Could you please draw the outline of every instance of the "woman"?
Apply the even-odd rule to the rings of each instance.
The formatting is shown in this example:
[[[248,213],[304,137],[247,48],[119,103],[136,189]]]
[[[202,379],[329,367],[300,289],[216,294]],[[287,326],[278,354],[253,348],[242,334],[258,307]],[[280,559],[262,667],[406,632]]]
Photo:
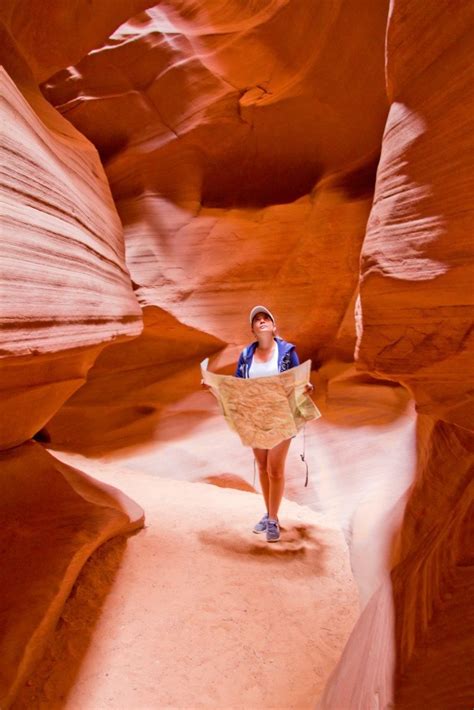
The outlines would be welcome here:
[[[250,313],[250,323],[251,329],[257,340],[242,351],[236,369],[235,376],[243,378],[251,378],[271,376],[300,365],[294,345],[276,336],[276,328],[274,316],[265,306],[254,306]],[[267,512],[252,530],[256,533],[266,533],[267,542],[277,542],[280,538],[280,531],[278,512],[284,492],[284,467],[291,440],[287,439],[271,449],[252,449],[258,466],[260,482]],[[313,386],[309,384],[305,387],[308,392],[313,391]]]

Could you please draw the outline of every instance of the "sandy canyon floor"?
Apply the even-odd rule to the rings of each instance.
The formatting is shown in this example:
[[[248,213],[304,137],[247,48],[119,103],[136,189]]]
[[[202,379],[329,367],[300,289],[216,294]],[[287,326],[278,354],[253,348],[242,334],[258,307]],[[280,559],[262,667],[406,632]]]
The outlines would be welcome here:
[[[42,661],[17,698],[12,710],[103,710],[135,710],[211,708],[230,710],[257,708],[313,708],[337,662],[363,605],[388,571],[385,562],[392,535],[386,518],[410,482],[414,420],[411,408],[389,387],[371,388],[363,387],[351,401],[345,383],[337,397],[325,403],[325,417],[307,427],[305,447],[311,475],[306,489],[300,453],[304,444],[301,433],[293,442],[287,462],[287,486],[280,516],[283,528],[281,542],[271,545],[251,531],[262,512],[262,498],[252,487],[252,455],[229,430],[205,392],[171,410],[160,428],[164,438],[144,448],[88,457],[78,454],[52,451],[56,457],[99,480],[117,487],[142,506],[146,514],[146,527],[129,538],[115,539],[102,546],[86,564],[68,601]],[[367,562],[367,544],[374,554]]]
[[[13,708],[67,708],[73,710],[180,708],[311,708],[325,685],[359,613],[357,591],[352,577],[347,547],[342,532],[330,517],[285,500],[282,509],[283,534],[281,543],[272,545],[250,531],[261,512],[261,498],[253,493],[200,483],[166,480],[85,459],[77,455],[61,455],[62,459],[125,491],[147,510],[146,528],[128,539],[114,540],[101,547],[84,568],[67,603],[41,665],[20,694]]]

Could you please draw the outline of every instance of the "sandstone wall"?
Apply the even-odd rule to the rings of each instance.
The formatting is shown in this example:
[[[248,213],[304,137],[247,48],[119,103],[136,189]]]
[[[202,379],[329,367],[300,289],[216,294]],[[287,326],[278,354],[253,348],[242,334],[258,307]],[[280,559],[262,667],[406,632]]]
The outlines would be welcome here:
[[[217,340],[222,344],[218,367],[232,367],[240,349],[251,337],[246,314],[257,301],[268,304],[277,315],[280,333],[298,344],[300,355],[319,362],[331,356],[351,361],[355,339],[352,311],[356,288],[360,249],[371,204],[376,164],[387,109],[382,59],[387,5],[379,2],[351,3],[211,2],[199,7],[190,2],[165,3],[127,20],[101,47],[43,83],[43,94],[99,149],[124,228],[127,262],[141,306],[161,309],[200,341],[200,353]],[[104,428],[74,429],[71,410],[86,420],[79,398],[87,396],[88,386],[57,415],[49,430],[54,444],[63,445],[69,429],[68,446],[99,448]],[[159,408],[174,396],[157,371],[153,396]],[[200,376],[196,356],[186,392],[191,393]],[[131,361],[124,376],[133,387],[134,365]],[[156,363],[160,362],[160,338],[154,338]],[[314,29],[311,43],[304,41],[308,25]],[[96,387],[97,407],[107,405]],[[130,411],[124,401],[123,421]],[[136,437],[130,428],[130,443]]]
[[[472,238],[473,210],[474,101],[470,55],[474,34],[474,16],[472,4],[443,2],[423,6],[411,0],[392,0],[387,33],[387,91],[391,104],[383,139],[373,204],[362,251],[357,356],[359,365],[377,375],[402,381],[413,392],[419,413],[417,473],[399,536],[393,540],[393,576],[376,593],[360,619],[320,707],[383,708],[394,700],[396,708],[461,708],[472,702],[472,606],[469,600],[473,587],[473,489],[474,457],[472,384],[473,258]],[[360,657],[360,646],[373,638],[370,664]]]
[[[1,281],[0,420],[0,500],[2,527],[0,614],[2,619],[0,689],[0,706],[8,707],[20,685],[34,665],[86,558],[106,539],[143,525],[143,511],[117,490],[95,483],[82,473],[60,463],[30,439],[76,389],[82,385],[94,360],[106,344],[138,335],[142,329],[141,311],[134,296],[124,258],[123,233],[96,149],[44,100],[16,43],[0,22],[0,45],[2,49],[0,125],[2,129],[1,177],[2,231]]]

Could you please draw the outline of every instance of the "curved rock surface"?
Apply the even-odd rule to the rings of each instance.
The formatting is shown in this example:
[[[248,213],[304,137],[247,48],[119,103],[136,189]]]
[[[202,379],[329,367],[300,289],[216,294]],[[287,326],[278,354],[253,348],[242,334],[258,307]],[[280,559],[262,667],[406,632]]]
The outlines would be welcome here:
[[[34,82],[29,68],[0,21],[0,67],[2,147],[1,172],[2,230],[0,336],[0,390],[2,401],[0,417],[0,517],[2,524],[0,612],[1,634],[0,706],[8,708],[21,684],[42,653],[46,637],[54,627],[62,607],[84,562],[101,543],[119,533],[123,534],[143,525],[143,511],[125,496],[58,462],[38,445],[28,440],[83,383],[97,355],[107,343],[140,334],[143,322],[125,264],[122,230],[96,149],[44,100]]]
[[[361,271],[361,330],[357,359],[373,372],[401,381],[414,393],[418,411],[467,428],[472,428],[474,413],[472,356],[474,349],[474,250],[472,241],[474,176],[474,91],[470,53],[474,37],[474,13],[472,4],[462,2],[453,13],[448,2],[433,3],[430,12],[410,0],[395,0],[389,22],[387,40],[387,81],[391,104],[383,141],[373,205],[362,252]]]
[[[135,343],[118,342],[102,353],[86,384],[48,424],[42,435],[79,450],[86,443],[101,452],[149,441],[149,463],[173,447],[173,456],[158,463],[191,462],[208,481],[250,485],[235,478],[243,462],[224,439],[217,444],[211,415],[192,392],[201,355],[216,352],[215,367],[226,371],[249,336],[245,313],[260,300],[277,312],[281,334],[296,342],[301,355],[328,369],[323,446],[312,432],[309,443],[319,456],[318,489],[310,491],[315,507],[320,487],[341,507],[341,479],[354,482],[343,517],[363,602],[366,606],[321,702],[324,708],[385,706],[395,701],[399,708],[458,707],[468,699],[470,675],[467,602],[473,574],[468,552],[472,475],[472,330],[472,88],[469,55],[474,38],[472,5],[441,0],[422,8],[413,0],[391,0],[388,21],[386,2],[292,3],[280,0],[254,2],[169,0],[138,14],[148,3],[130,1],[104,5],[96,17],[82,23],[74,42],[64,33],[56,43],[56,56],[48,57],[47,39],[70,26],[71,14],[56,12],[48,27],[26,16],[26,2],[8,0],[1,9],[9,32],[17,38],[6,67],[56,142],[90,145],[39,98],[35,82],[42,80],[44,94],[98,149],[125,232],[125,248],[105,180],[96,157],[98,208],[108,205],[114,242],[101,245],[114,264],[91,306],[96,322],[81,323],[66,309],[63,320],[64,350],[35,355],[49,332],[26,328],[3,379],[12,403],[27,410],[26,424],[9,428],[5,446],[23,442],[83,381],[104,344],[140,332],[139,316],[126,271],[145,310],[145,332]],[[402,389],[352,371],[355,303],[358,322],[357,362],[361,370],[402,383],[413,393],[420,416],[415,481],[401,522],[411,478],[412,418]],[[395,480],[388,486],[369,457],[382,441],[396,450],[379,453],[391,457]],[[101,291],[110,297],[115,278],[124,310],[103,311]],[[208,471],[209,446],[218,460],[232,460],[233,471]],[[91,274],[87,239],[73,251]],[[368,388],[380,422],[360,405]],[[31,319],[36,299],[16,299]],[[84,168],[83,157],[71,151],[74,174]],[[39,151],[38,176],[52,162]],[[13,376],[23,378],[28,387],[12,391]],[[176,464],[173,475],[186,477],[191,469]],[[80,267],[74,285],[84,299]],[[183,442],[183,427],[193,444],[191,453]],[[77,206],[70,200],[65,227]],[[445,656],[450,658],[448,672],[441,672]],[[29,234],[30,221],[17,224]],[[37,20],[43,11],[35,1]]]
[[[290,332],[306,355],[338,347],[349,359],[353,351],[354,331],[339,335],[339,327],[356,289],[359,252],[370,207],[376,163],[386,111],[383,69],[383,37],[387,5],[377,2],[361,14],[359,2],[321,4],[274,2],[243,5],[236,2],[210,3],[200,9],[192,2],[167,3],[144,12],[118,28],[106,44],[75,65],[51,78],[42,86],[46,97],[98,147],[125,230],[127,260],[141,305],[165,308],[176,320],[232,345],[247,340],[246,313],[256,301],[269,302],[279,316],[282,332]],[[309,24],[316,34],[310,44],[301,41]],[[359,62],[365,66],[363,77],[354,69]]]
[[[1,263],[2,280],[0,385],[3,397],[1,446],[5,448],[19,444],[33,435],[84,381],[87,371],[102,348],[109,341],[139,334],[142,328],[141,312],[133,293],[129,275],[125,266],[122,230],[103,171],[93,146],[49,106],[39,94],[26,90],[27,98],[33,97],[35,111],[2,68],[0,72],[2,91],[2,173],[3,243]],[[19,422],[17,416],[18,406],[24,413]]]
[[[428,10],[412,0],[392,0],[387,35],[387,90],[391,103],[383,140],[373,205],[362,252],[357,357],[359,365],[377,376],[399,380],[412,390],[418,411],[431,415],[419,417],[416,476],[400,533],[394,537],[392,549],[393,574],[373,597],[359,621],[319,707],[331,710],[339,707],[364,708],[393,702],[401,710],[427,706],[453,710],[472,703],[472,605],[469,599],[474,585],[472,561],[472,522],[474,457],[472,379],[473,266],[472,231],[473,219],[474,97],[470,56],[474,33],[473,5],[463,3],[453,12],[449,2],[433,3]],[[370,647],[376,662],[368,665],[360,647]]]
[[[111,486],[104,485],[56,459],[32,441],[0,453],[0,516],[2,523],[2,547],[1,551],[2,585],[0,593],[0,618],[2,629],[0,640],[0,650],[2,661],[0,675],[0,701],[2,707],[9,707],[18,689],[42,654],[45,640],[54,628],[74,582],[85,561],[100,544],[117,534],[129,532],[143,525],[143,511],[139,506]]]
[[[32,73],[36,82],[40,82],[56,71],[75,62],[96,46],[100,45],[121,22],[154,3],[149,0],[113,0],[94,5],[87,0],[74,0],[65,7],[61,0],[51,0],[46,4],[40,0],[3,0],[0,12],[0,20],[10,35],[15,38],[16,45]]]

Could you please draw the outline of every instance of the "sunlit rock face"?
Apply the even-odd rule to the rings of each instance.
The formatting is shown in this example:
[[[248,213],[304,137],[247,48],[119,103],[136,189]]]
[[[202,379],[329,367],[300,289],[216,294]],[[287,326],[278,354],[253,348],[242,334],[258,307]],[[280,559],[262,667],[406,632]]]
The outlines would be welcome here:
[[[2,144],[1,167],[2,238],[0,323],[1,327],[0,364],[0,517],[2,525],[0,611],[2,630],[0,642],[0,706],[6,709],[42,651],[47,634],[54,628],[62,607],[85,560],[105,540],[143,525],[143,510],[115,489],[96,483],[80,472],[60,463],[38,445],[28,440],[83,383],[96,357],[108,343],[136,337],[142,330],[142,317],[125,264],[122,229],[96,149],[44,100],[16,43],[0,23],[1,67],[0,71]]]
[[[474,176],[474,92],[469,54],[474,32],[473,5],[462,4],[452,13],[445,3],[434,3],[429,12],[413,1],[403,0],[394,4],[388,28],[387,43],[388,92],[391,104],[383,141],[373,205],[362,252],[361,273],[361,314],[363,327],[358,350],[358,360],[373,372],[402,381],[413,391],[419,411],[468,428],[474,423],[472,355],[474,343],[472,327],[474,312],[474,253],[472,240]]]
[[[107,182],[93,146],[53,110],[38,94],[35,98],[37,110],[45,109],[38,115],[2,68],[0,78],[2,86],[2,169],[4,175],[2,197],[4,215],[2,257],[1,353],[2,357],[0,380],[3,396],[1,445],[6,449],[32,436],[52,415],[67,397],[84,382],[87,371],[105,343],[125,336],[138,335],[142,327],[140,309],[134,296],[125,263],[121,225],[114,208]],[[19,406],[23,416],[17,417]]]
[[[474,105],[470,51],[474,37],[473,6],[461,5],[454,14],[449,3],[434,3],[428,10],[412,0],[394,0],[391,5],[387,37],[387,89],[391,104],[383,139],[373,205],[362,252],[360,298],[358,313],[359,338],[356,351],[359,368],[406,383],[413,393],[420,416],[418,421],[417,470],[400,533],[394,536],[392,547],[393,573],[365,608],[319,707],[371,707],[374,697],[381,708],[392,702],[401,710],[423,707],[455,708],[469,705],[472,698],[472,597],[474,586],[472,562],[472,529],[474,454],[472,391],[472,363],[473,205]],[[376,662],[368,665],[360,648],[368,648]]]
[[[149,3],[118,1],[93,13],[85,0],[75,4],[81,23],[54,5],[7,0],[2,10],[20,51],[7,68],[41,122],[26,121],[31,142],[47,127],[47,153],[35,152],[34,172],[40,177],[48,167],[53,191],[68,199],[61,230],[51,228],[51,206],[40,207],[40,220],[17,221],[17,231],[45,230],[40,243],[55,258],[58,239],[73,245],[66,274],[54,277],[41,249],[33,253],[48,289],[41,291],[32,266],[33,287],[9,295],[25,315],[13,330],[21,336],[8,345],[3,388],[8,390],[4,446],[20,444],[46,423],[40,436],[59,446],[98,452],[148,441],[166,476],[187,477],[190,463],[223,482],[223,461],[235,470],[250,465],[216,428],[214,403],[202,404],[203,393],[196,393],[201,357],[216,352],[215,366],[229,372],[240,347],[251,338],[245,314],[258,301],[275,311],[281,335],[296,342],[301,358],[312,357],[321,372],[324,423],[307,438],[318,467],[310,493],[312,505],[332,498],[352,536],[352,561],[365,602],[381,579],[381,586],[368,602],[325,695],[322,708],[386,706],[395,700],[399,708],[456,707],[467,704],[467,601],[471,580],[467,554],[472,453],[469,367],[471,193],[472,88],[468,80],[468,50],[473,40],[471,8],[440,2],[422,8],[412,0],[392,0],[388,24],[386,2],[213,2],[169,1],[142,12]],[[399,442],[411,448],[412,420],[404,389],[374,384],[370,376],[351,371],[355,339],[353,309],[359,289],[360,251],[362,256],[356,357],[361,370],[405,384],[414,395],[420,415],[415,485],[401,526],[411,475]],[[29,443],[14,451],[40,471],[54,471],[55,493],[62,487],[54,458],[39,463],[40,447]],[[32,257],[19,239],[11,252],[15,280]],[[125,245],[99,162],[84,135],[98,148],[125,233]],[[308,500],[297,466],[288,465],[289,491]],[[139,518],[117,516],[104,508],[99,530],[107,532],[109,516],[129,530]],[[87,212],[82,241],[69,232],[72,214]],[[140,317],[127,272],[146,315],[143,335],[126,343],[124,337],[140,333]],[[64,555],[61,539],[56,564],[90,552],[87,544]],[[80,136],[36,93],[38,80],[47,99],[79,130]],[[67,530],[69,505],[83,504],[67,491],[64,515]],[[43,303],[45,329],[38,328],[36,303]],[[51,496],[43,485],[38,517]],[[21,486],[9,502],[22,509]],[[342,359],[341,374],[333,374],[334,358]],[[10,481],[24,469],[15,460]],[[88,376],[88,382],[50,417]],[[387,469],[397,480],[386,486]],[[12,674],[4,682],[11,695]],[[21,673],[32,659],[25,655]]]

